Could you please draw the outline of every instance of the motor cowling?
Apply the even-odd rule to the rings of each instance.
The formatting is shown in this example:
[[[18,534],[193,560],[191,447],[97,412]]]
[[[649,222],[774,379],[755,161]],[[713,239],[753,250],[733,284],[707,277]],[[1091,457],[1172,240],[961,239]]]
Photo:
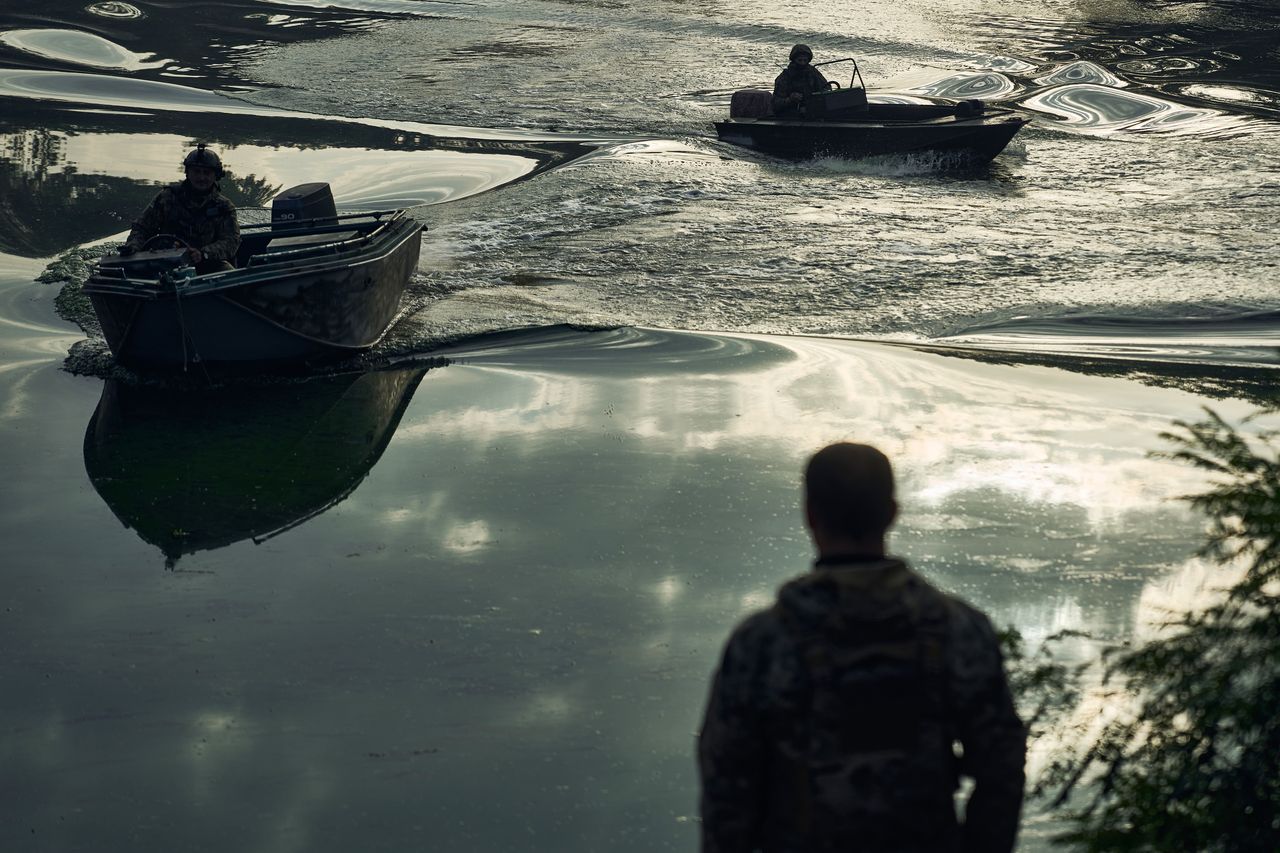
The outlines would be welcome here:
[[[336,222],[336,206],[329,183],[316,182],[294,186],[282,192],[273,199],[272,208],[272,230],[279,230],[303,226],[332,224]]]

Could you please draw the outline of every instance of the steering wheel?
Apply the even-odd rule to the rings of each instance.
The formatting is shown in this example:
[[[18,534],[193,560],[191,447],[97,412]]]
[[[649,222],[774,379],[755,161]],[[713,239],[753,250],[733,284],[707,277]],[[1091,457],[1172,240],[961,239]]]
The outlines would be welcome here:
[[[163,249],[187,249],[191,248],[187,242],[173,234],[162,233],[154,235],[145,241],[142,247],[141,251],[151,251]],[[164,242],[164,245],[152,245]]]

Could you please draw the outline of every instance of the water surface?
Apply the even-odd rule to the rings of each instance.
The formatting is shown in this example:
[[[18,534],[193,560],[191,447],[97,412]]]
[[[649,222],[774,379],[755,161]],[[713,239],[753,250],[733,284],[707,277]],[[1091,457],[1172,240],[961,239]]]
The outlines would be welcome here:
[[[1132,627],[1138,600],[1190,568],[1199,526],[1173,496],[1197,487],[1198,474],[1144,455],[1169,419],[1195,409],[1194,395],[1049,369],[992,365],[837,340],[555,330],[478,341],[444,351],[451,363],[287,384],[226,390],[193,404],[65,373],[54,362],[30,371],[25,391],[42,405],[5,413],[11,477],[25,484],[20,504],[7,497],[0,524],[8,548],[2,677],[8,701],[0,712],[6,773],[4,848],[52,850],[168,848],[691,850],[695,843],[692,743],[711,666],[729,628],[809,562],[798,505],[798,472],[809,449],[848,435],[877,443],[899,461],[904,518],[892,544],[932,577],[1035,638],[1067,626],[1118,639]],[[1176,605],[1195,591],[1174,586],[1159,601]],[[1033,820],[1029,850],[1044,833]]]
[[[1235,418],[1272,399],[1276,365],[1280,83],[1274,3],[840,3],[434,2],[430,0],[245,0],[198,4],[53,2],[0,12],[0,451],[5,469],[0,676],[0,848],[22,850],[211,849],[694,850],[693,736],[714,658],[731,625],[809,561],[796,502],[804,455],[834,438],[877,442],[899,463],[905,512],[892,544],[929,575],[1035,640],[1064,627],[1121,640],[1165,606],[1187,607],[1214,578],[1193,557],[1201,525],[1175,498],[1204,486],[1199,474],[1147,455],[1174,418],[1196,418],[1206,401]],[[115,242],[198,140],[219,150],[231,172],[222,187],[250,217],[283,187],[324,179],[344,210],[406,206],[429,227],[401,318],[369,359],[324,376],[206,388],[157,384],[116,371],[73,290],[84,266],[55,258],[82,245]],[[779,161],[717,142],[711,128],[737,87],[769,85],[790,44],[804,41],[824,59],[855,55],[878,100],[977,96],[1024,111],[1033,121],[988,169],[958,174],[917,159]],[[1049,823],[1030,815],[1022,849],[1044,850]]]

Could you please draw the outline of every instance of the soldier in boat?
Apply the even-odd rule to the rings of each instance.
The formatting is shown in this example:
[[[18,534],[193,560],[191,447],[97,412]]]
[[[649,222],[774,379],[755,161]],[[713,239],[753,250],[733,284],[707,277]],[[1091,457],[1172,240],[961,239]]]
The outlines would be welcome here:
[[[185,248],[188,260],[194,265],[198,274],[230,270],[241,240],[234,205],[221,192],[217,181],[226,175],[218,155],[201,143],[182,161],[186,179],[162,189],[135,222],[121,254],[128,255],[145,248]],[[170,240],[156,240],[166,236]]]
[[[811,94],[828,91],[830,85],[821,72],[812,66],[813,53],[810,47],[804,44],[796,44],[790,51],[789,64],[775,79],[773,95],[773,112],[778,115],[797,114],[801,112],[804,99]]]

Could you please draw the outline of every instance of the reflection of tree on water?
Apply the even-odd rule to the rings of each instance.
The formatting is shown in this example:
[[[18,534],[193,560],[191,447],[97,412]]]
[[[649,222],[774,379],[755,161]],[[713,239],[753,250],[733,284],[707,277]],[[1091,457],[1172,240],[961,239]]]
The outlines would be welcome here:
[[[1264,433],[1253,443],[1213,413],[1203,422],[1178,425],[1178,432],[1164,435],[1177,449],[1165,455],[1207,471],[1217,482],[1207,491],[1188,499],[1209,516],[1209,533],[1200,555],[1224,567],[1243,567],[1244,575],[1211,606],[1183,614],[1166,614],[1162,633],[1139,647],[1113,649],[1107,657],[1107,678],[1123,686],[1106,696],[1109,713],[1100,730],[1083,733],[1050,767],[1042,786],[1057,795],[1053,807],[1069,806],[1070,830],[1062,838],[1089,851],[1273,851],[1280,848],[1280,599],[1280,453],[1275,434]],[[1062,667],[1042,667],[1065,703],[1074,704],[1076,694]]]
[[[163,552],[170,567],[183,554],[222,547],[250,537],[258,541],[299,525],[345,499],[378,462],[427,368],[420,367],[316,378],[306,381],[188,391],[105,382],[101,400],[87,427],[84,444],[84,464],[95,489],[121,521]]]
[[[5,124],[0,126],[0,251],[26,257],[44,257],[126,229],[164,184],[123,175],[86,173],[67,161],[63,140],[78,134],[110,134],[118,137],[102,144],[126,150],[132,145],[159,140],[173,147],[173,181],[182,180],[181,160],[197,141],[205,141],[220,152],[230,174],[221,182],[224,192],[238,208],[264,206],[280,188],[252,174],[234,178],[236,146],[287,147],[295,149],[365,149],[390,152],[447,151],[476,155],[491,154],[528,159],[532,166],[516,180],[524,180],[595,150],[589,143],[564,141],[452,139],[341,120],[209,113],[131,112],[127,115],[77,112],[62,105],[5,100]],[[317,174],[310,179],[327,180],[333,176]]]
[[[29,257],[49,256],[78,243],[127,228],[153,198],[160,187],[152,183],[119,176],[83,173],[67,161],[61,145],[67,134],[40,129],[29,129],[2,136],[4,147],[0,154],[0,252]],[[220,183],[225,194],[239,207],[261,206],[281,189],[254,175],[237,176],[230,172]],[[173,181],[181,180],[180,157],[175,157]]]

